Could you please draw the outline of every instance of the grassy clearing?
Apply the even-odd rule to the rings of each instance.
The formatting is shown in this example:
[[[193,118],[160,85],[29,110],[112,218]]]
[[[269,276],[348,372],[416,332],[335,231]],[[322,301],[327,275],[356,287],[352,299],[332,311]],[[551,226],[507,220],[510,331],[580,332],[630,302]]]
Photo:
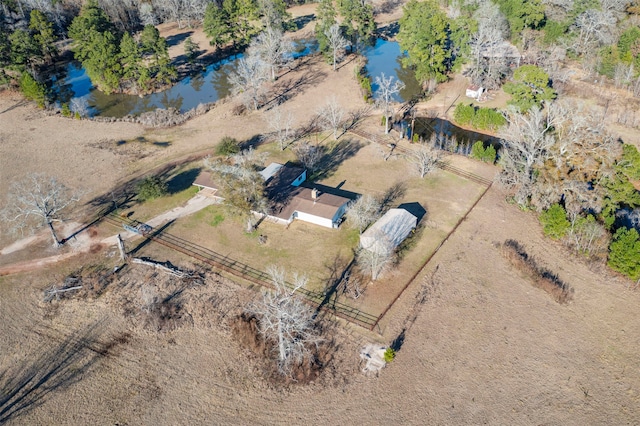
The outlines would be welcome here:
[[[339,142],[327,141],[327,151],[332,152],[338,150],[341,155],[331,160],[329,172],[321,176],[319,183],[349,191],[381,197],[392,192],[387,198],[386,208],[393,208],[405,203],[419,205],[424,211],[419,230],[403,245],[397,265],[393,270],[367,286],[366,293],[356,301],[341,297],[342,301],[354,305],[373,314],[380,313],[416,273],[480,195],[485,187],[439,169],[423,179],[419,178],[405,158],[395,155],[386,161],[377,146],[349,139]],[[309,289],[321,291],[350,262],[359,243],[359,232],[342,226],[339,230],[329,229],[298,221],[294,222],[288,227],[263,220],[256,232],[248,234],[244,232],[244,218],[222,205],[212,205],[188,217],[181,218],[168,228],[168,232],[263,271],[271,264],[282,266],[290,273],[300,273],[309,276]],[[144,220],[186,202],[196,191],[190,188],[180,192],[135,206],[131,209],[138,220]],[[293,158],[290,150],[281,151],[273,144],[263,144],[258,149],[271,154],[265,163],[273,161],[285,163]]]
[[[223,205],[213,205],[191,216],[179,219],[167,232],[178,236],[261,270],[265,270],[270,264],[278,264],[291,273],[297,272],[309,276],[309,289],[322,290],[336,262],[348,262],[351,258],[354,248],[358,245],[357,231],[344,228],[336,230],[328,229],[302,222],[295,222],[287,228],[281,225],[263,221],[258,230],[252,233],[244,232],[244,221]],[[266,236],[266,244],[260,244],[258,236]]]

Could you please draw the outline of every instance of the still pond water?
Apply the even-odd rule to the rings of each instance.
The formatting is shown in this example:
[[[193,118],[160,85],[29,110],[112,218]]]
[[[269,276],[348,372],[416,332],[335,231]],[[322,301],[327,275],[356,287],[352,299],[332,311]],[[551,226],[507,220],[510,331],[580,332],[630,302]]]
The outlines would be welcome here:
[[[122,94],[105,94],[94,87],[85,71],[78,62],[68,63],[61,76],[53,81],[53,88],[61,102],[69,102],[75,98],[80,98],[88,103],[90,115],[121,117],[128,115],[136,115],[159,108],[174,108],[184,112],[196,107],[202,103],[214,102],[228,95],[231,90],[230,75],[236,68],[238,59],[242,57],[242,52],[231,56],[207,66],[202,73],[184,79],[165,91],[142,96]],[[420,87],[412,71],[403,68],[400,63],[401,51],[397,42],[377,39],[375,45],[366,49],[365,54],[368,60],[367,71],[371,78],[374,94],[377,89],[375,78],[383,73],[387,76],[393,76],[404,83],[405,87],[395,99],[400,102],[408,100],[420,93]],[[302,57],[317,50],[317,43],[308,41],[297,41],[295,57]]]

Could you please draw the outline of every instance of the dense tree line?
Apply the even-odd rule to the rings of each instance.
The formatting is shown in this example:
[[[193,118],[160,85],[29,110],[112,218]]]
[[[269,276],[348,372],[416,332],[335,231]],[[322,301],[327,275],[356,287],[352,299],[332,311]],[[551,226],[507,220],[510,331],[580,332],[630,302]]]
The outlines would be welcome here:
[[[69,35],[74,41],[75,58],[81,61],[93,83],[106,93],[120,91],[127,86],[133,87],[136,91],[145,91],[150,89],[152,83],[167,84],[176,76],[176,70],[170,63],[166,40],[160,36],[158,30],[152,25],[145,26],[142,32],[135,38],[128,33],[121,34],[98,4],[97,0],[87,0],[79,15],[74,19],[69,28]]]
[[[419,81],[426,83],[432,80],[438,82],[446,80],[449,72],[456,70],[459,63],[468,62],[466,72],[474,83],[490,89],[497,89],[513,76],[513,70],[524,64],[539,66],[553,80],[564,58],[578,59],[588,73],[598,73],[613,79],[618,87],[626,87],[640,95],[640,30],[637,24],[640,8],[637,1],[625,0],[577,0],[573,1],[505,0],[448,1],[445,5],[432,0],[424,2],[411,1],[405,5],[398,38],[402,48],[408,53],[404,60],[405,65],[414,68]]]
[[[342,0],[336,3],[332,0],[320,0],[316,11],[317,21],[315,32],[319,45],[319,50],[335,65],[336,59],[348,46],[352,52],[358,52],[365,46],[370,45],[373,40],[373,35],[376,28],[371,5],[363,1],[355,0]],[[338,23],[339,15],[343,19]]]

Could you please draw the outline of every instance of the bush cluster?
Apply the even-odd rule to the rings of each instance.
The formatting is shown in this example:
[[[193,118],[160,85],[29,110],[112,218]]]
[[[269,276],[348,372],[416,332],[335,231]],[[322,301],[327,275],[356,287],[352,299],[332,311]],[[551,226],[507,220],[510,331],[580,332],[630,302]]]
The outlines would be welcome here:
[[[564,304],[569,302],[573,299],[574,293],[573,288],[568,284],[564,282],[554,273],[543,267],[539,266],[534,258],[527,253],[522,245],[516,241],[510,239],[505,241],[502,247],[502,254],[514,267],[528,275],[531,279],[533,285],[545,291],[553,297],[557,303]]]
[[[138,184],[138,200],[145,201],[153,199],[158,198],[167,194],[167,184],[160,177],[156,176],[149,176],[144,179]]]
[[[470,125],[477,129],[494,131],[507,123],[503,115],[498,111],[494,109],[482,107],[477,107],[470,104],[461,104],[463,103],[457,105],[454,111],[454,120],[461,125]]]
[[[485,147],[483,141],[476,141],[473,145],[471,151],[470,156],[481,161],[493,164],[496,160],[497,153],[493,145],[489,144]]]

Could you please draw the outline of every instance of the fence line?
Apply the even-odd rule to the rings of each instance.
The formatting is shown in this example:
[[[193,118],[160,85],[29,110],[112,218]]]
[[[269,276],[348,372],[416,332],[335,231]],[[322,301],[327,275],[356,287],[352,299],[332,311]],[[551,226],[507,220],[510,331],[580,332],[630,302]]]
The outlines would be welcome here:
[[[150,231],[141,236],[148,240],[153,241],[229,273],[266,288],[273,288],[270,276],[266,273],[234,259],[219,254],[211,250],[171,234],[149,227]],[[341,318],[370,330],[374,327],[378,317],[338,301],[334,301],[328,304],[323,302],[325,298],[322,293],[302,288],[297,290],[309,304],[320,310],[331,313]],[[121,227],[125,225],[134,228],[140,224],[138,221],[120,217],[114,214],[105,217],[105,221],[115,226]],[[292,283],[286,282],[287,287],[293,288]]]

